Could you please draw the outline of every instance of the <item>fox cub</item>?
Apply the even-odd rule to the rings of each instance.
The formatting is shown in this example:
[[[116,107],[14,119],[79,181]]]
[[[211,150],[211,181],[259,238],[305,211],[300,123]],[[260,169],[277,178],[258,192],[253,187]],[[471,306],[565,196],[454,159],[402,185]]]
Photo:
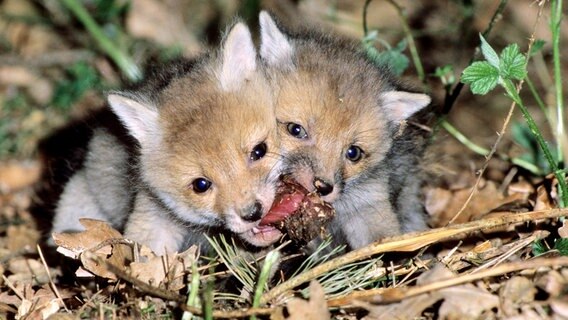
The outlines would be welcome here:
[[[94,129],[83,167],[70,178],[58,203],[52,231],[57,232],[82,230],[78,218],[83,217],[106,220],[119,229],[123,229],[126,237],[145,244],[159,254],[182,250],[192,244],[206,245],[204,235],[225,232],[237,235],[244,245],[262,247],[273,243],[278,235],[259,227],[258,223],[271,207],[279,174],[279,145],[272,93],[258,65],[256,51],[248,28],[240,22],[231,28],[219,51],[206,54],[193,61],[185,60],[168,66],[132,90],[113,92],[108,95],[109,106],[123,126],[121,130],[128,134],[126,138],[102,125]]]
[[[284,171],[309,190],[315,190],[336,209],[336,215],[329,226],[335,244],[345,244],[352,249],[358,248],[384,237],[427,228],[425,214],[420,198],[420,161],[425,145],[425,133],[406,120],[419,120],[416,114],[424,113],[431,100],[426,94],[406,92],[385,68],[377,67],[360,48],[360,44],[311,31],[292,34],[282,30],[266,12],[260,13],[261,38],[260,55],[274,91],[276,102],[276,116],[280,129]]]

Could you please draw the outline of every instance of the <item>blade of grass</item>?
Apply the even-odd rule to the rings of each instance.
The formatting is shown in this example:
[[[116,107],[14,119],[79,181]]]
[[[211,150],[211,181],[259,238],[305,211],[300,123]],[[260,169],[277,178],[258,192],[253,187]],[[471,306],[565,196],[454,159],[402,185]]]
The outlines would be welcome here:
[[[101,50],[110,57],[127,77],[129,80],[134,81],[141,80],[142,74],[137,65],[125,54],[113,44],[111,40],[105,35],[103,31],[79,1],[75,0],[62,0],[61,3],[74,14],[77,19],[84,25],[87,30],[96,41]]]

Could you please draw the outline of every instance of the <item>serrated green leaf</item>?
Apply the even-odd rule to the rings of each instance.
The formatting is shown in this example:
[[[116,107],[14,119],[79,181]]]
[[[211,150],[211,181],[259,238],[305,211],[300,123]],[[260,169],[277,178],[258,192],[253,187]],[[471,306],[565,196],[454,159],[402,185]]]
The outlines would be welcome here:
[[[493,49],[481,34],[480,33],[481,45],[481,50],[485,58],[490,65],[498,69],[500,65],[498,56],[494,49]]]
[[[494,67],[487,62],[483,61],[475,62],[464,70],[462,76],[461,80],[463,83],[470,84],[471,91],[475,94],[483,95],[487,93],[493,89],[497,84],[499,80],[499,73],[498,69]]]
[[[511,79],[520,80],[524,78],[527,74],[525,66],[525,58],[523,54],[521,54],[519,48],[517,44],[511,44],[506,47],[502,52],[500,58],[500,68],[499,68],[501,76],[506,79]]]
[[[529,53],[529,56],[532,56],[542,49],[545,43],[546,43],[545,41],[541,39],[537,39],[533,44]]]
[[[566,238],[560,238],[556,240],[555,243],[554,249],[558,250],[561,255],[564,256],[568,256],[568,239]]]

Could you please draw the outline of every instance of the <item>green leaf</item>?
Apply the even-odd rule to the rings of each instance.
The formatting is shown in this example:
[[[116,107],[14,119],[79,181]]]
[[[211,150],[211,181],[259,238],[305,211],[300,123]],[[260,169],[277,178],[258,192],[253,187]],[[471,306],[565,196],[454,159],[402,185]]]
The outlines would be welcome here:
[[[490,65],[498,69],[500,64],[499,62],[499,58],[496,52],[495,51],[484,38],[480,33],[481,45],[481,50],[485,58]]]
[[[511,79],[520,80],[526,77],[525,59],[524,55],[520,53],[519,48],[517,44],[511,44],[504,49],[501,54],[500,58],[500,65],[499,69],[502,77],[506,79]]]
[[[475,94],[483,95],[487,93],[493,89],[497,84],[499,80],[499,73],[498,69],[491,65],[487,62],[483,61],[479,61],[472,64],[464,70],[462,76],[461,81],[466,84],[470,84],[471,91]]]
[[[568,238],[560,238],[556,240],[555,243],[554,249],[558,250],[561,255],[564,256],[568,256]]]
[[[544,40],[540,39],[539,39],[535,41],[532,46],[529,53],[529,56],[532,56],[541,50],[546,42]]]
[[[406,47],[406,43],[403,39],[396,47],[383,51],[379,51],[372,45],[374,44],[368,42],[364,44],[365,49],[367,54],[377,65],[389,67],[394,74],[398,76],[402,74],[409,66],[409,60],[402,52]]]

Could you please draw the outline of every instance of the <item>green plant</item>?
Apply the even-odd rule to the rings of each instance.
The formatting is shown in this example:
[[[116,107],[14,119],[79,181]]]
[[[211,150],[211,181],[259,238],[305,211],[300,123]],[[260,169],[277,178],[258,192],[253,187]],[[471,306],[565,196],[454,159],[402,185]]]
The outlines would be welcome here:
[[[526,66],[531,55],[524,56],[520,51],[518,45],[512,44],[504,48],[499,56],[482,35],[480,35],[481,43],[481,48],[485,61],[478,61],[473,63],[464,70],[461,79],[463,83],[470,85],[471,91],[475,94],[485,95],[499,85],[504,89],[508,97],[514,101],[519,108],[526,122],[529,129],[539,146],[551,170],[555,175],[559,184],[559,206],[564,207],[568,202],[568,186],[565,179],[565,173],[560,167],[563,163],[554,157],[540,130],[519,94],[520,86],[515,85],[514,81],[521,81],[525,79],[527,75]]]

